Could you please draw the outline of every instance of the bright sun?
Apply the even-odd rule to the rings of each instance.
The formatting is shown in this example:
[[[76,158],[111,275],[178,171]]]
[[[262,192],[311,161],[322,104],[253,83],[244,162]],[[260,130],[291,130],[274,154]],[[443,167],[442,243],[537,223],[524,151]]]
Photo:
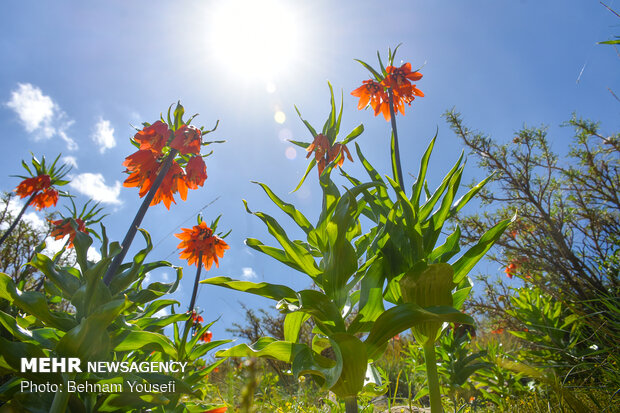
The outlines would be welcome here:
[[[210,29],[211,50],[218,62],[236,75],[242,75],[246,77],[257,77],[270,80],[290,68],[297,55],[298,46],[298,24],[295,20],[295,14],[283,4],[275,0],[262,1],[248,0],[229,0],[220,2],[212,11]]]

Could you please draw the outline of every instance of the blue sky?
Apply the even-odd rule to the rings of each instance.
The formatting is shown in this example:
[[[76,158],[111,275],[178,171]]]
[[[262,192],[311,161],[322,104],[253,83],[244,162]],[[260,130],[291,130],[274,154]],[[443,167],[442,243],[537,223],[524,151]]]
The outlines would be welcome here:
[[[242,241],[249,236],[274,245],[259,219],[246,213],[241,200],[246,198],[251,208],[285,219],[251,180],[265,182],[282,198],[297,205],[312,221],[318,217],[320,198],[315,170],[299,192],[290,194],[306,168],[305,152],[292,148],[284,139],[310,140],[309,134],[294,112],[294,104],[311,123],[321,127],[329,110],[328,79],[338,93],[344,92],[343,132],[363,123],[367,131],[357,140],[374,166],[388,174],[388,123],[368,111],[357,111],[357,99],[348,94],[369,77],[354,57],[374,63],[377,49],[385,56],[387,48],[403,43],[396,58],[422,67],[423,78],[417,85],[427,96],[417,99],[398,120],[404,172],[416,172],[421,152],[439,127],[439,136],[431,167],[431,185],[441,178],[463,149],[440,116],[452,106],[461,111],[467,125],[507,143],[522,125],[548,125],[553,148],[563,153],[571,131],[558,127],[574,113],[602,122],[602,133],[612,133],[620,128],[620,104],[608,90],[620,95],[620,58],[612,46],[595,45],[620,33],[620,20],[596,1],[391,1],[265,1],[260,9],[250,1],[221,2],[193,1],[171,2],[138,0],[129,2],[11,2],[4,5],[0,21],[0,111],[1,139],[8,152],[0,166],[0,190],[11,191],[17,185],[21,159],[28,159],[30,152],[52,158],[60,153],[74,164],[72,190],[80,205],[92,196],[101,201],[109,215],[104,222],[112,239],[121,240],[139,205],[136,189],[122,187],[124,158],[133,152],[131,125],[155,121],[161,112],[180,99],[188,112],[201,114],[194,123],[209,128],[219,119],[219,129],[209,137],[225,140],[206,161],[209,178],[204,186],[167,211],[161,204],[151,209],[143,223],[156,245],[149,259],[166,259],[183,266],[174,249],[178,240],[169,234],[195,224],[195,214],[214,199],[218,200],[203,211],[207,222],[223,213],[219,228],[233,231],[226,241],[231,245],[219,267],[207,274],[291,284],[301,289],[310,285],[306,277],[246,247]],[[198,304],[206,321],[222,316],[213,328],[214,337],[226,336],[225,328],[243,318],[238,302],[254,307],[270,305],[268,301],[215,287],[201,286]],[[195,268],[185,267],[182,287],[175,297],[187,307]],[[472,161],[466,171],[465,183],[482,176]],[[363,178],[358,161],[346,167],[347,171]],[[153,273],[152,279],[163,279],[174,274]],[[503,275],[502,269],[490,267],[485,270]],[[619,9],[618,2],[610,0],[608,6]],[[133,247],[142,247],[138,237]]]

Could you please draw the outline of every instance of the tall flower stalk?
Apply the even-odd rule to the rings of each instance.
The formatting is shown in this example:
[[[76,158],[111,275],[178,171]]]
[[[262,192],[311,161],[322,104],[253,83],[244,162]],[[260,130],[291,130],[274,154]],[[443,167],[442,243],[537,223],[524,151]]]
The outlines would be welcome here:
[[[209,272],[214,262],[216,267],[220,267],[218,258],[222,258],[225,250],[230,248],[223,238],[228,235],[230,231],[221,237],[215,234],[220,217],[219,217],[208,227],[199,214],[197,218],[198,224],[190,228],[182,228],[182,232],[174,235],[181,240],[177,247],[180,251],[180,259],[186,259],[189,265],[196,265],[197,269],[188,311],[190,317],[185,324],[182,342],[186,341],[190,328],[190,320],[195,322],[195,307],[201,272],[203,267]]]
[[[124,164],[129,175],[123,185],[127,187],[139,187],[139,196],[144,199],[122,242],[120,253],[114,257],[103,278],[104,282],[109,285],[120,267],[131,245],[139,227],[149,207],[163,202],[168,210],[172,203],[176,203],[173,195],[178,194],[182,200],[186,200],[188,191],[203,186],[207,178],[206,165],[200,152],[202,146],[224,141],[203,142],[202,137],[216,129],[217,125],[211,130],[198,129],[190,124],[196,114],[186,121],[183,120],[184,108],[179,102],[171,116],[171,106],[168,111],[167,120],[161,119],[151,124],[145,123],[143,129],[137,132],[131,142],[139,150],[125,158]]]
[[[372,66],[356,58],[376,79],[365,80],[362,85],[350,93],[359,98],[358,110],[370,107],[374,110],[375,117],[381,112],[385,119],[391,121],[392,137],[392,160],[394,177],[402,188],[403,178],[396,121],[396,115],[399,110],[402,115],[405,115],[404,104],[410,105],[416,96],[423,97],[424,93],[411,82],[422,79],[422,74],[417,71],[411,71],[411,63],[405,63],[399,67],[394,66],[395,54],[399,46],[393,50],[389,49],[388,54],[389,65],[385,68],[379,53],[377,53],[380,66],[380,71],[375,70]]]
[[[61,155],[58,155],[51,165],[47,167],[44,156],[40,161],[33,155],[31,160],[32,168],[23,160],[22,165],[30,176],[16,176],[23,179],[15,190],[16,194],[23,198],[29,197],[26,203],[22,208],[13,222],[0,239],[0,245],[2,245],[16,227],[27,209],[29,205],[34,205],[37,210],[41,210],[56,205],[59,196],[68,196],[66,192],[60,191],[55,187],[65,185],[70,182],[63,179],[71,168],[64,164],[57,168],[56,165]]]

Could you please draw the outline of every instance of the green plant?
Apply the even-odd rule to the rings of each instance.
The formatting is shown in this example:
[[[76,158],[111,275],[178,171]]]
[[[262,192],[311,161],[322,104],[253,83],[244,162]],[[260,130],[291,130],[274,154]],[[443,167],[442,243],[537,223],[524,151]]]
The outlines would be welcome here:
[[[357,394],[379,390],[371,383],[364,384],[368,365],[380,357],[392,337],[409,328],[424,347],[428,366],[435,366],[434,344],[445,322],[472,323],[472,318],[458,311],[471,288],[466,275],[510,223],[510,219],[501,222],[481,238],[479,242],[451,265],[447,262],[460,252],[458,228],[441,246],[435,248],[445,222],[452,217],[480,190],[487,180],[482,182],[453,204],[463,169],[460,159],[432,196],[429,192],[425,203],[420,202],[434,139],[423,156],[417,181],[409,199],[395,180],[387,178],[397,197],[396,202],[389,199],[386,183],[356,147],[358,155],[371,180],[367,184],[345,174],[352,186],[341,194],[331,177],[331,173],[346,151],[336,146],[349,142],[362,131],[358,126],[342,143],[336,143],[342,114],[342,105],[338,114],[332,93],[330,114],[320,135],[307,121],[303,120],[315,141],[314,147],[301,141],[296,144],[321,152],[317,157],[328,164],[318,174],[323,196],[322,210],[315,226],[291,204],[284,202],[264,184],[259,184],[273,202],[292,219],[306,235],[306,240],[290,240],[286,232],[274,218],[264,213],[248,211],[262,220],[282,248],[268,246],[255,239],[247,239],[246,244],[309,276],[316,289],[296,291],[284,285],[238,281],[225,277],[214,277],[203,282],[259,295],[277,301],[277,308],[286,314],[284,325],[285,340],[263,337],[252,345],[241,344],[217,354],[222,356],[269,357],[292,363],[293,375],[311,374],[324,388],[329,389],[345,402],[347,412],[357,412]],[[300,328],[310,318],[315,322],[312,346],[297,342]],[[437,375],[432,367],[427,369],[434,411],[440,411]],[[364,233],[360,219],[362,214],[371,220],[374,226]],[[396,305],[385,310],[384,298]],[[337,147],[338,153],[330,158],[330,150]],[[353,289],[360,282],[361,290]],[[356,314],[349,322],[349,314]],[[314,164],[314,159],[304,177]]]

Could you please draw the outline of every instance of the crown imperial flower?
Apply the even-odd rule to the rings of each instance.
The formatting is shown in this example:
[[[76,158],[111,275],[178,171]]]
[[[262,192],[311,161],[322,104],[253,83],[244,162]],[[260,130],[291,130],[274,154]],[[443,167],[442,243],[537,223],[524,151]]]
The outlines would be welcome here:
[[[218,258],[222,258],[225,250],[230,248],[226,242],[214,234],[203,220],[199,225],[194,226],[190,229],[182,228],[183,233],[175,234],[175,236],[183,241],[177,245],[177,249],[183,249],[180,254],[180,259],[187,259],[189,265],[195,264],[198,266],[202,264],[207,271],[214,262],[217,268],[219,264]],[[198,261],[201,254],[201,262]]]

